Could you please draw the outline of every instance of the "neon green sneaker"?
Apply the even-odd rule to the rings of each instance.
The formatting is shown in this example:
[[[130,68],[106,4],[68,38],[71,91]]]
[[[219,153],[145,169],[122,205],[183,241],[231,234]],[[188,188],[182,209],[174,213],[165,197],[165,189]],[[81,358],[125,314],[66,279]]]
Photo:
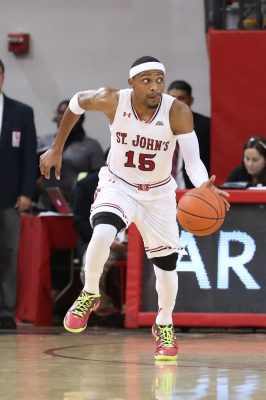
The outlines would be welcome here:
[[[96,311],[99,306],[100,302],[100,295],[96,295],[90,294],[83,290],[77,299],[72,306],[68,311],[64,319],[64,326],[66,330],[70,332],[77,333],[81,332],[86,329],[88,319],[92,311]]]
[[[162,326],[155,323],[152,328],[152,333],[156,340],[155,360],[164,361],[170,361],[177,360],[178,351],[178,347],[173,325]]]

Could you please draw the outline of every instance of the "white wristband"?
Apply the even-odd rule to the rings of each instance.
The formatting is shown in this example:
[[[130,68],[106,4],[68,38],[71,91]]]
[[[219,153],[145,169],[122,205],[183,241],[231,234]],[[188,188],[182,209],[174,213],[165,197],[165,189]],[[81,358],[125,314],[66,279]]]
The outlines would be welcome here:
[[[69,108],[74,114],[79,115],[83,114],[86,111],[80,107],[78,100],[79,93],[76,93],[71,99],[69,103]]]

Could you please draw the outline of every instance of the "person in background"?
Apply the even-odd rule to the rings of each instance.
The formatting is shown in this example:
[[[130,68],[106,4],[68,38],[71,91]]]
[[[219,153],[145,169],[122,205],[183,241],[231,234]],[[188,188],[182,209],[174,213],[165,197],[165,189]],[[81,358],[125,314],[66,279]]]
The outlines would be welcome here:
[[[155,339],[155,360],[177,360],[178,347],[172,319],[178,288],[178,278],[176,270],[177,255],[186,253],[179,241],[179,232],[176,217],[176,183],[170,175],[174,148],[178,140],[189,173],[194,185],[217,191],[228,210],[227,194],[213,186],[215,175],[209,179],[205,166],[200,159],[197,136],[193,130],[193,120],[190,108],[185,104],[164,93],[165,85],[165,67],[157,58],[143,55],[130,66],[128,83],[130,87],[126,89],[104,88],[76,93],[72,98],[62,120],[56,137],[51,148],[40,157],[40,172],[46,179],[50,178],[51,167],[55,169],[56,176],[60,180],[60,175],[63,147],[71,129],[85,111],[100,111],[108,118],[111,135],[111,147],[108,157],[107,166],[101,168],[99,175],[99,182],[94,202],[91,209],[90,220],[93,226],[93,233],[86,252],[85,283],[83,290],[64,318],[64,329],[74,333],[82,332],[86,328],[91,311],[96,311],[100,304],[99,283],[102,272],[110,252],[110,248],[118,233],[126,230],[133,221],[142,235],[147,256],[153,264],[156,278],[156,288],[158,296],[158,314],[151,330]]]
[[[63,155],[63,161],[61,181],[58,181],[53,174],[50,181],[39,179],[39,195],[37,201],[37,209],[42,210],[54,210],[52,203],[46,191],[46,188],[56,186],[60,188],[64,196],[71,206],[72,202],[72,195],[75,184],[80,173],[91,173],[100,169],[105,163],[103,151],[98,141],[87,136],[83,127],[85,117],[83,114],[77,123],[76,123],[67,139]],[[38,141],[38,155],[43,154],[51,145],[55,137],[55,133],[40,138]],[[58,104],[53,122],[59,127],[63,115],[69,104],[69,100],[63,100]]]
[[[242,160],[242,164],[233,170],[229,175],[226,181],[229,182],[246,182],[250,184],[250,186],[255,186],[259,185],[266,186],[266,138],[259,136],[251,136],[244,145],[243,152]]]
[[[194,123],[194,129],[196,133],[198,139],[200,151],[200,156],[209,174],[210,172],[210,118],[200,114],[193,111],[192,112]],[[189,188],[193,188],[194,186],[191,182],[186,172],[185,167],[184,161],[182,157],[181,153],[179,153],[179,147],[177,143],[173,158],[172,176],[176,179],[179,189]],[[194,101],[192,94],[192,88],[190,84],[185,81],[181,80],[174,80],[168,87],[167,93],[191,107]]]
[[[37,142],[33,109],[29,106],[6,96],[2,91],[4,80],[5,68],[3,63],[0,59],[0,329],[16,329],[15,315],[16,297],[16,285],[17,259],[20,231],[20,213],[29,210],[32,204],[32,199],[35,193],[36,188],[37,170],[37,158],[36,154]]]

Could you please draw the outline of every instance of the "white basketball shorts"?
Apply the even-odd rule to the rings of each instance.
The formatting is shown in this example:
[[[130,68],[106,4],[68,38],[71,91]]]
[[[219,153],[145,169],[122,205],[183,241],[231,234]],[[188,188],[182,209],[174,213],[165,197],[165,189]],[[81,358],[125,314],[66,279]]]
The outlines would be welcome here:
[[[146,253],[148,258],[164,256],[174,253],[186,254],[186,252],[179,242],[179,231],[176,218],[176,199],[175,194],[176,184],[173,179],[163,186],[145,191],[141,191],[125,182],[111,173],[107,167],[102,167],[99,174],[99,182],[97,187],[95,200],[91,208],[90,220],[92,221],[92,217],[99,212],[111,212],[117,214],[126,223],[126,228],[133,222],[137,227],[142,237]]]

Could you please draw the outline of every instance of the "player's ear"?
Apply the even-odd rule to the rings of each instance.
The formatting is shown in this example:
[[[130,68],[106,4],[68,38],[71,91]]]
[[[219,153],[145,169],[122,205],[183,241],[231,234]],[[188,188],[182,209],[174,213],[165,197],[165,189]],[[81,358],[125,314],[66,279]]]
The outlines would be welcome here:
[[[132,88],[134,87],[134,82],[133,78],[129,78],[128,81],[129,86]]]

